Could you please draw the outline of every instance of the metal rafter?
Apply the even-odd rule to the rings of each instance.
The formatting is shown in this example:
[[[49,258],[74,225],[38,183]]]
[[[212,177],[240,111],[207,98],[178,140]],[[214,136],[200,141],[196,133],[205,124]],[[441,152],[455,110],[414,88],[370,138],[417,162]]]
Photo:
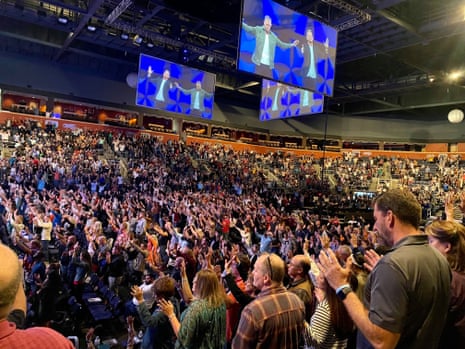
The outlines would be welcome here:
[[[122,0],[115,8],[107,17],[105,20],[105,24],[107,25],[111,25],[116,19],[132,5],[133,1],[131,0]]]

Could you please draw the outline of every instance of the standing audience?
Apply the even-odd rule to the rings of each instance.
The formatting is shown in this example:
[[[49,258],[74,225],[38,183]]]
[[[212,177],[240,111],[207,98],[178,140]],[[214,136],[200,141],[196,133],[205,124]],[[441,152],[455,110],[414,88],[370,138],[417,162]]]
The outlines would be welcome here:
[[[52,300],[54,279],[45,272],[45,265],[59,258],[61,275],[67,286],[75,291],[85,284],[89,269],[107,285],[126,301],[130,300],[128,290],[132,284],[138,285],[146,267],[178,277],[180,268],[183,299],[188,307],[180,324],[173,319],[159,313],[144,312],[148,324],[152,316],[167,320],[166,326],[177,334],[177,347],[186,347],[192,339],[202,347],[212,343],[215,348],[223,345],[222,328],[214,333],[202,331],[212,313],[221,328],[224,301],[205,300],[197,284],[206,275],[196,274],[203,264],[215,269],[218,279],[224,266],[229,291],[226,335],[235,347],[301,347],[299,320],[304,314],[292,292],[303,300],[309,333],[325,323],[336,335],[337,342],[344,346],[345,325],[332,320],[345,318],[340,306],[343,302],[367,339],[386,346],[410,347],[413,330],[419,327],[419,346],[429,340],[430,318],[437,317],[441,327],[440,304],[444,279],[437,279],[439,301],[431,308],[422,306],[428,297],[406,294],[409,284],[429,290],[433,277],[414,284],[412,275],[424,275],[416,258],[408,259],[402,251],[415,249],[426,250],[424,241],[411,230],[417,223],[405,218],[405,206],[380,206],[375,212],[377,232],[369,231],[362,216],[343,223],[342,217],[320,215],[328,209],[368,207],[371,198],[351,196],[350,186],[368,186],[368,178],[375,176],[383,159],[371,158],[324,159],[324,165],[339,175],[338,193],[332,193],[326,183],[318,178],[313,157],[278,153],[259,154],[252,151],[237,152],[220,144],[190,144],[173,141],[163,143],[154,137],[89,131],[33,130],[15,124],[19,144],[10,159],[0,158],[0,212],[6,212],[0,230],[1,240],[14,247],[24,262],[30,294]],[[334,268],[345,276],[363,267],[374,272],[368,276],[366,296],[361,295],[362,303],[369,314],[366,318],[352,310],[350,287],[331,289],[323,282],[315,282],[316,291],[308,278],[308,254],[325,264],[327,248],[335,252],[342,265]],[[421,163],[395,158],[390,169],[393,177],[407,175],[403,185],[412,189],[425,208],[433,208],[443,201],[442,183],[451,188],[460,186],[461,169],[452,175],[447,164],[459,169],[458,162],[443,162],[429,189],[414,185]],[[122,145],[128,164],[123,168],[120,161],[103,160],[95,150],[102,140],[111,136],[114,145]],[[239,249],[246,253],[255,271],[250,273],[253,280],[244,286],[249,266],[245,259],[233,260]],[[235,299],[236,310],[242,315],[237,332],[229,301]],[[289,264],[288,275],[283,277],[290,290],[282,288],[281,263],[283,259]],[[372,248],[381,246],[395,247],[380,260]],[[268,168],[276,175],[276,182],[270,187],[262,168]],[[40,322],[53,325],[54,303]],[[300,189],[288,195],[278,186],[281,182]],[[313,292],[318,293],[318,313],[313,314]],[[397,277],[398,269],[409,273],[408,283]],[[8,317],[21,323],[21,312],[16,309]],[[277,322],[291,319],[295,322],[269,330]],[[402,312],[408,305],[416,315],[412,319]],[[129,338],[134,346],[134,326],[131,321]],[[79,264],[90,259],[75,248],[91,253],[91,263]],[[335,293],[346,299],[337,303],[331,302]],[[326,342],[317,338],[313,335],[314,347]],[[363,284],[366,274],[359,274],[359,284]],[[340,286],[329,276],[328,281],[331,286]],[[144,336],[144,346],[154,341]],[[271,250],[282,255],[267,257]],[[274,314],[272,309],[285,310],[282,314]],[[415,322],[426,317],[424,326]],[[427,316],[417,309],[432,311]],[[207,166],[193,166],[201,160]],[[434,257],[429,257],[426,264],[433,264]],[[387,269],[388,281],[381,279]],[[360,349],[368,342],[360,340]],[[377,239],[376,232],[386,241]],[[285,315],[294,311],[298,316]],[[439,261],[436,269],[443,270]],[[264,321],[256,314],[264,314]],[[260,292],[255,300],[255,289]]]

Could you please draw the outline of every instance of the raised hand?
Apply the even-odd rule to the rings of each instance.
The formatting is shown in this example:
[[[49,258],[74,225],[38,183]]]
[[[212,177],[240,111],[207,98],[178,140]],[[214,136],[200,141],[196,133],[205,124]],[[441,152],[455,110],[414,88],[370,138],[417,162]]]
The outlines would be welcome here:
[[[367,250],[364,255],[365,259],[364,267],[369,271],[371,272],[375,266],[382,257],[382,256],[378,254],[375,250],[371,249],[369,250]]]
[[[136,298],[137,301],[139,302],[143,301],[143,293],[141,288],[136,285],[133,285],[131,289],[131,295]]]
[[[161,298],[158,303],[158,305],[160,309],[165,315],[169,317],[175,315],[174,310],[174,306],[171,302]]]
[[[336,289],[341,286],[349,283],[350,278],[352,261],[350,258],[348,259],[345,268],[340,265],[336,256],[332,250],[328,248],[320,252],[318,266],[320,270],[323,274],[325,278],[333,289]]]

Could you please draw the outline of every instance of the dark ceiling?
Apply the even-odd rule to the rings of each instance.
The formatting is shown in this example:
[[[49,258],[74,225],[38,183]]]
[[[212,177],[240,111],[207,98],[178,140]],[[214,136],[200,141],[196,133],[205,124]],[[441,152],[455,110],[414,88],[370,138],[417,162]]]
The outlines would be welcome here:
[[[259,89],[257,76],[237,72],[235,63],[238,40],[241,0],[93,0],[40,1],[30,0],[0,0],[0,51],[46,59],[52,64],[64,64],[124,82],[128,73],[137,71],[138,55],[143,53],[178,62],[185,48],[189,51],[188,64],[217,74],[217,99],[258,107]],[[465,78],[450,79],[452,74],[465,69],[465,8],[462,0],[366,0],[354,1],[332,0],[280,0],[282,4],[339,29],[334,97],[327,99],[328,113],[334,114],[413,118],[443,118],[452,107],[465,108]],[[68,24],[61,24],[57,20],[61,13],[69,18]],[[132,41],[136,34],[144,40],[138,46]],[[121,40],[121,32],[129,33],[129,39]],[[87,29],[88,23],[96,27],[94,33]],[[214,61],[207,62],[208,57]]]

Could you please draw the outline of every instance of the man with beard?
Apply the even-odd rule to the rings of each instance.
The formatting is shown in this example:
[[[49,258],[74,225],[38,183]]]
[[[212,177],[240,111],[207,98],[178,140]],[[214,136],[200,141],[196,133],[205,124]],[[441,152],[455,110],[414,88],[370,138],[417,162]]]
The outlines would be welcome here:
[[[374,201],[374,227],[383,243],[391,249],[374,265],[367,281],[363,304],[349,286],[350,269],[351,265],[350,260],[345,268],[341,267],[334,253],[329,248],[321,252],[319,258],[319,267],[332,288],[336,290],[337,295],[343,302],[358,329],[357,348],[364,349],[373,347],[416,349],[437,347],[447,315],[450,296],[451,273],[447,260],[428,244],[427,236],[418,231],[421,218],[421,206],[411,192],[395,189],[380,194]],[[369,251],[366,256],[373,256]]]

